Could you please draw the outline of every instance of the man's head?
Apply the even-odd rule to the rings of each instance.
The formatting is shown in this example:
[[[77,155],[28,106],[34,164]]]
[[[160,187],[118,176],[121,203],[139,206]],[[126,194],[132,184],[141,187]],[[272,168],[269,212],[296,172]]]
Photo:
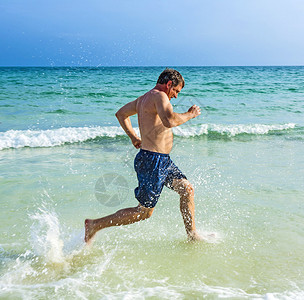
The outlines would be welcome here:
[[[184,86],[185,84],[184,79],[181,74],[177,71],[173,69],[169,69],[167,67],[160,75],[156,84],[164,86],[164,90],[162,91],[167,92],[166,93],[168,97],[170,101],[171,99],[172,98],[177,98],[178,94]]]
[[[170,81],[172,81],[172,86],[176,87],[177,86],[181,83],[183,88],[185,84],[184,79],[180,73],[177,70],[166,68],[160,75],[157,81],[157,83],[161,84],[165,84],[169,82]]]

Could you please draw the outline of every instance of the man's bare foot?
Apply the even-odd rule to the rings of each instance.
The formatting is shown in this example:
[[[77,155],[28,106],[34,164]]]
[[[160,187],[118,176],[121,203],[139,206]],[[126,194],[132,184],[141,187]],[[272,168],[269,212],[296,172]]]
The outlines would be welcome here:
[[[88,244],[90,244],[96,232],[94,230],[93,220],[89,219],[86,219],[85,222],[85,242]]]

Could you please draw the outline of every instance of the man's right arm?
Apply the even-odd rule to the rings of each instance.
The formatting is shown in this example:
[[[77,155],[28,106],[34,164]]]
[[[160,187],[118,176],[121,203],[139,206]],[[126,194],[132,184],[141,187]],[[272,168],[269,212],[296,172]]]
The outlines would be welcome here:
[[[186,122],[191,119],[196,117],[201,114],[200,108],[198,106],[194,105],[190,107],[188,111],[184,113],[175,113],[171,104],[167,96],[165,95],[160,95],[160,97],[155,100],[155,105],[157,113],[159,116],[164,126],[170,128],[178,126]]]
[[[137,100],[136,98],[136,100],[128,103],[118,110],[115,115],[123,129],[130,138],[133,144],[136,148],[140,148],[141,144],[141,139],[138,137],[133,128],[129,117],[136,114],[137,112],[136,108]]]

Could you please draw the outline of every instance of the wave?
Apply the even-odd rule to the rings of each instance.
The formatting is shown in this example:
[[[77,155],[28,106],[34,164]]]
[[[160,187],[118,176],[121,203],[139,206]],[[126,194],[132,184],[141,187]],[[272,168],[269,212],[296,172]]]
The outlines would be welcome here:
[[[86,112],[79,112],[71,111],[64,109],[56,109],[58,110],[49,111],[46,113],[53,114],[71,114],[76,115],[89,114]]]
[[[0,132],[0,150],[11,148],[36,147],[50,147],[59,146],[68,143],[73,143],[82,142],[102,137],[106,137],[113,138],[126,135],[121,127],[115,126],[109,126],[105,127],[97,126],[95,127],[66,127],[57,129],[41,130],[11,130],[4,132]],[[173,132],[175,136],[186,137],[190,137],[208,135],[208,136],[217,135],[233,137],[237,135],[245,134],[256,135],[264,135],[273,132],[281,132],[286,130],[295,128],[296,124],[292,123],[287,124],[267,125],[259,124],[245,125],[239,124],[229,125],[213,124],[191,125],[185,125],[181,127],[173,128]],[[139,129],[135,127],[135,131],[139,134]]]
[[[56,129],[44,130],[11,130],[1,133],[0,134],[0,150],[11,148],[34,147],[49,147],[58,146],[62,145],[66,143],[71,143],[82,142],[99,137],[114,137],[124,135],[124,132],[122,128],[114,126],[107,127],[68,127]]]
[[[63,114],[67,114],[72,113],[70,111],[63,109],[59,109],[55,110],[46,112],[48,113]]]
[[[197,126],[187,127],[186,130],[181,127],[175,128],[174,133],[181,136],[188,137],[192,136],[209,135],[223,135],[227,136],[232,137],[243,134],[256,135],[263,135],[267,134],[271,132],[280,132],[289,129],[294,129],[297,124],[291,123],[286,124],[267,125],[261,124],[234,124],[230,125],[216,124],[205,124]]]

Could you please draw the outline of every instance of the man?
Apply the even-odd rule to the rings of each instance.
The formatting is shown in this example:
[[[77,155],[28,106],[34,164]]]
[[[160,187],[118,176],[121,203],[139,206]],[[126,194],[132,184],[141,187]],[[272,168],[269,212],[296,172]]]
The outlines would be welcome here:
[[[171,128],[182,124],[193,118],[197,117],[201,112],[199,107],[194,105],[186,112],[181,114],[173,112],[173,108],[170,102],[172,98],[176,98],[181,90],[184,86],[184,79],[178,71],[171,69],[166,69],[159,76],[156,86],[150,91],[122,107],[116,114],[117,119],[124,130],[131,140],[134,147],[140,150],[135,159],[134,164],[138,179],[138,186],[135,190],[135,196],[140,204],[136,207],[122,209],[111,215],[95,220],[89,219],[85,220],[85,241],[89,243],[97,231],[107,227],[125,225],[149,218],[152,214],[164,185],[176,191],[180,196],[180,208],[187,234],[190,240],[199,240],[200,238],[195,228],[194,213],[194,189],[186,177],[170,159],[169,154],[173,145],[173,136]],[[129,117],[137,113],[141,139],[137,136],[131,124]]]

